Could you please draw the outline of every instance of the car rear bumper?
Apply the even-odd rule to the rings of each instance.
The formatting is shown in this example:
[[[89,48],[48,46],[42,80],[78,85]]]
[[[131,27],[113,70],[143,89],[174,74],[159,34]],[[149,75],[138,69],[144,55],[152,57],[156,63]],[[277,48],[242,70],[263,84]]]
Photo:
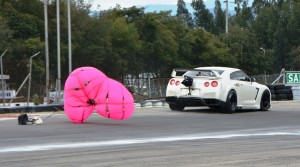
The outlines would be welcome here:
[[[169,96],[167,97],[166,98],[166,102],[170,104],[174,104],[176,103],[183,104],[185,106],[219,106],[224,105],[224,102],[218,99],[206,98],[193,97],[189,96],[181,97],[173,96]]]

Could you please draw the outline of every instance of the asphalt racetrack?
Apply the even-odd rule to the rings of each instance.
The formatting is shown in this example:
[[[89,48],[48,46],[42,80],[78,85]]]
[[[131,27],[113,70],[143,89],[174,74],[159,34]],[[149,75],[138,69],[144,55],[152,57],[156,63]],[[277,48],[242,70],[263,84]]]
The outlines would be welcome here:
[[[7,167],[25,166],[36,167],[60,166],[95,167],[127,166],[132,167],[164,167],[168,166],[189,167],[213,166],[232,167],[275,167],[296,167],[300,166],[300,101],[283,101],[279,102],[272,102],[272,109],[266,112],[256,111],[246,111],[230,114],[214,111],[205,107],[188,108],[184,111],[171,111],[168,107],[138,108],[130,120],[122,121],[115,121],[101,117],[95,113],[83,124],[72,124],[62,112],[53,114],[40,125],[18,125],[15,117],[2,115],[0,119],[0,166]],[[50,113],[39,115],[45,119]]]

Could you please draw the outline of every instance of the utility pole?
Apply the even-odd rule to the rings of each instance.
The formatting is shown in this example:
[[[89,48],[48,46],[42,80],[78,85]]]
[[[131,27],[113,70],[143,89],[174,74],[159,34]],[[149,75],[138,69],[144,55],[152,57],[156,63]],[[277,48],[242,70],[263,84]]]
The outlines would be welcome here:
[[[48,29],[48,12],[47,8],[48,4],[48,0],[44,0],[44,14],[45,30],[45,51],[46,67],[46,102],[47,100],[46,104],[49,104],[49,79],[50,81],[49,76],[49,50]]]
[[[60,99],[61,85],[61,68],[60,51],[60,0],[56,0],[57,22],[57,70],[58,74],[57,79],[57,89],[58,99],[57,97],[58,103],[60,103]]]
[[[67,9],[68,7],[67,13],[68,11],[68,41],[69,57],[69,75],[72,71],[72,56],[71,41],[71,21],[70,6],[70,0],[68,0],[67,7],[68,5]]]

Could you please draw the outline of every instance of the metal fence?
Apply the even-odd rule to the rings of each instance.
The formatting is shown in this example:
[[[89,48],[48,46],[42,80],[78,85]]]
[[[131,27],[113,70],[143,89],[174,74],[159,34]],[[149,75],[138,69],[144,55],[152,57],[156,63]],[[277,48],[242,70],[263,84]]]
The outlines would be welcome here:
[[[258,83],[268,85],[273,83],[280,75],[281,74],[275,74],[271,75],[261,75],[251,76],[253,77],[257,80],[255,81],[258,82]],[[278,83],[283,83],[283,78],[281,77],[278,81]]]
[[[133,93],[135,100],[148,99],[153,99],[164,98],[166,95],[166,89],[170,78],[138,78],[140,79],[135,79],[134,82],[125,79],[123,84]],[[280,75],[278,74],[275,74],[271,75],[261,75],[251,76],[255,78],[257,83],[268,85],[272,84]],[[284,78],[282,78],[277,82],[282,83],[282,79]]]
[[[149,78],[142,78],[131,80],[133,79],[125,79],[123,82],[123,83],[134,96],[135,100],[139,100],[152,99],[161,98],[165,97],[166,93],[166,88],[170,78],[153,78],[147,77]]]
[[[156,78],[152,76],[151,77],[147,77],[136,79],[125,79],[124,78],[123,83],[128,90],[133,94],[135,100],[157,99],[164,98],[166,95],[166,89],[170,78]],[[261,75],[253,76],[256,80],[258,83],[265,84],[270,84],[276,80],[279,76],[279,74],[275,74],[271,75]],[[29,98],[32,98],[34,94],[37,94],[39,98],[44,98],[45,96],[45,85],[38,85],[33,82],[31,90],[31,97]],[[26,98],[27,96],[28,86],[26,83],[23,88],[20,91],[18,95],[19,99],[21,97]],[[9,86],[15,89],[19,88],[14,84],[12,84]],[[282,79],[278,81],[282,83]],[[14,100],[14,101],[18,101],[18,98]]]

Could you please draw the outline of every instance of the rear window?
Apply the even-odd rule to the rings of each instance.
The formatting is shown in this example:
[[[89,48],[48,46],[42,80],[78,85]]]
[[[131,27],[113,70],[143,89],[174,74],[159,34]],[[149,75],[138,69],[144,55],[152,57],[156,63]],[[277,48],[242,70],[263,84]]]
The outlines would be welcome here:
[[[210,70],[202,70],[200,71],[189,71],[184,74],[185,75],[193,77],[194,76],[201,76],[212,77],[216,77],[215,73]],[[225,70],[213,70],[219,73],[221,75],[224,71]]]

